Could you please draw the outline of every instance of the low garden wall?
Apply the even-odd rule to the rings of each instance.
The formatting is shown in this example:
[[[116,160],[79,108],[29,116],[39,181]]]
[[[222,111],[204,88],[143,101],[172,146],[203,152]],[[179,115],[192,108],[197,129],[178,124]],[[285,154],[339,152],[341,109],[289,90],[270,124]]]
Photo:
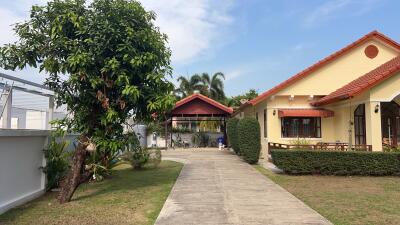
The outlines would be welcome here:
[[[40,168],[45,165],[45,161],[43,151],[47,141],[48,131],[38,130],[0,130],[0,214],[11,208],[24,203],[44,193],[46,176],[45,175]]]
[[[45,192],[46,177],[41,168],[46,165],[46,162],[43,151],[46,147],[48,142],[48,137],[51,131],[43,130],[30,130],[0,129],[0,214],[8,210],[9,209],[22,204],[39,196]],[[65,150],[72,151],[78,135],[67,135],[65,139],[70,143]]]
[[[396,175],[400,175],[400,152],[376,152],[354,151],[340,152],[342,151],[322,151],[314,150],[272,149],[271,151],[272,160],[274,164],[285,172],[291,174],[311,174],[334,175],[370,175],[375,176]]]

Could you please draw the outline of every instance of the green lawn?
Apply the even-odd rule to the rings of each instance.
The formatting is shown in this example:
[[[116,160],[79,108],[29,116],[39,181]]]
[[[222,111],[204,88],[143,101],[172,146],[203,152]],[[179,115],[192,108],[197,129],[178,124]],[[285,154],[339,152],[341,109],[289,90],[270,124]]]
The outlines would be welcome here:
[[[0,224],[66,224],[70,225],[99,224],[153,224],[157,217],[172,187],[182,168],[182,164],[169,161],[163,161],[158,168],[149,168],[138,171],[134,171],[129,165],[120,165],[114,170],[111,178],[98,183],[85,184],[79,187],[71,202],[61,205],[55,201],[55,193],[49,193],[29,203],[0,215]]]
[[[400,177],[349,177],[327,176],[293,176],[281,174],[276,174],[258,165],[254,167],[262,173],[303,201],[308,205],[317,211],[336,225],[396,225],[400,224]]]

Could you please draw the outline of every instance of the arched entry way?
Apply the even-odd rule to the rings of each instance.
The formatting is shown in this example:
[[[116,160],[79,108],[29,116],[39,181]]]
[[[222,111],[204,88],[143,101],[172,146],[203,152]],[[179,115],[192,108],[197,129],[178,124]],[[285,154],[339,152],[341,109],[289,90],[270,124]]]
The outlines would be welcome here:
[[[383,145],[396,147],[399,146],[400,142],[400,108],[399,104],[395,101],[396,99],[394,101],[388,102],[382,102],[381,105],[381,113],[382,141]]]

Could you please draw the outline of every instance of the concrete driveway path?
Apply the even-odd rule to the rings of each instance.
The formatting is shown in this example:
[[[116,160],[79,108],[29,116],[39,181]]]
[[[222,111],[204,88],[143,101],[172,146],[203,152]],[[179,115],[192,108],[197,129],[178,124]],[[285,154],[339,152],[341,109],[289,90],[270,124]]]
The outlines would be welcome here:
[[[300,224],[331,224],[330,222],[285,190],[261,174],[252,167],[233,154],[228,151],[184,149],[186,150],[172,150],[163,152],[163,158],[186,162],[155,224],[160,225],[203,224],[236,224],[240,225],[263,224],[295,225]]]

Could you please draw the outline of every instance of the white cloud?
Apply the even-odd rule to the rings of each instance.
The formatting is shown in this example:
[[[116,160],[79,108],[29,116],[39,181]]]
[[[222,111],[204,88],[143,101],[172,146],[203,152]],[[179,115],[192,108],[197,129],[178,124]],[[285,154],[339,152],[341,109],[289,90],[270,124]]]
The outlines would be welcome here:
[[[141,0],[146,9],[152,10],[157,13],[157,17],[156,24],[160,27],[161,31],[166,33],[169,38],[169,44],[173,54],[172,59],[173,63],[184,64],[204,55],[211,49],[220,44],[216,39],[222,40],[223,30],[233,22],[233,19],[229,12],[233,4],[231,0],[222,0],[218,1],[206,0],[169,0],[169,2],[157,0]]]
[[[169,39],[169,45],[172,51],[172,62],[175,64],[187,64],[201,57],[212,54],[216,47],[224,43],[228,39],[223,37],[227,28],[233,21],[233,17],[229,14],[233,4],[233,0],[221,0],[217,1],[209,0],[171,0],[167,1],[155,0],[140,0],[146,9],[155,11],[157,15],[156,24],[160,27],[161,31],[167,34]],[[0,36],[0,45],[12,42],[16,40],[11,24],[25,20],[28,17],[30,8],[34,4],[43,4],[47,0],[14,0],[0,5],[0,29],[3,33]]]
[[[228,81],[229,81],[242,76],[250,72],[251,71],[242,68],[238,68],[233,70],[226,72],[228,73],[224,73],[225,77],[225,80]]]
[[[306,16],[304,21],[304,25],[310,27],[326,21],[331,19],[346,16],[359,16],[369,12],[378,1],[376,0],[331,0],[333,1],[328,1],[318,6],[310,12],[308,9],[307,12],[308,16]]]
[[[2,31],[0,37],[0,45],[6,44],[12,42],[16,40],[16,35],[15,37],[14,32],[11,25],[24,19],[20,17],[16,15],[16,14],[9,10],[4,8],[0,8],[0,13],[1,17],[0,24],[0,30]]]

